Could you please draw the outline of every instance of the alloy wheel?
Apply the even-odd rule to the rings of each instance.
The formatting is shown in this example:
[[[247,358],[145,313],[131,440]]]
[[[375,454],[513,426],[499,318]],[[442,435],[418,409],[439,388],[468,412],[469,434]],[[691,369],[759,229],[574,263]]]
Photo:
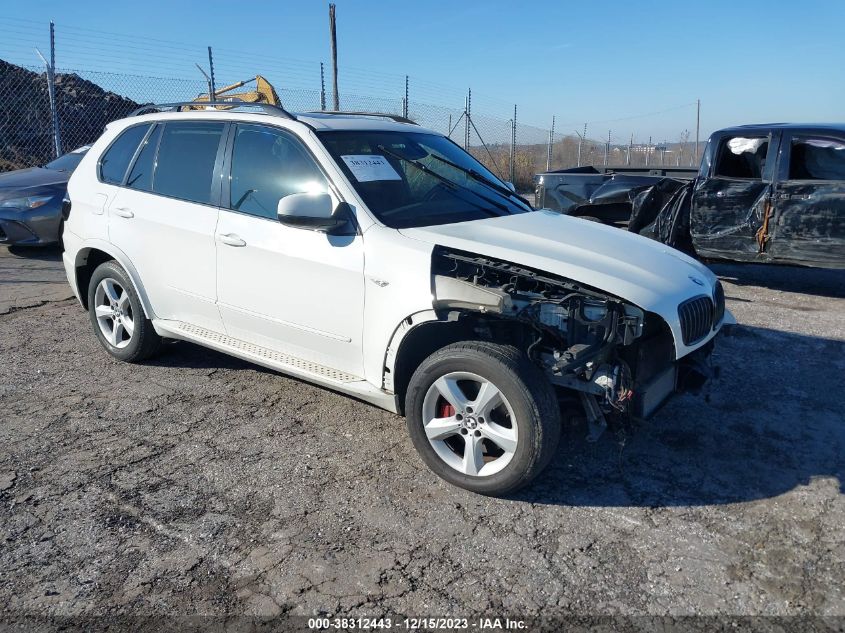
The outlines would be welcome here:
[[[429,387],[423,402],[423,421],[425,435],[438,456],[450,467],[466,475],[484,477],[500,472],[512,460],[518,444],[518,431],[513,409],[499,388],[487,379],[471,372],[451,372],[440,377]]]
[[[105,278],[97,286],[94,299],[95,304],[94,308],[97,321],[101,332],[106,341],[115,348],[121,349],[126,347],[131,342],[135,329],[135,322],[129,294],[119,281],[112,278]]]

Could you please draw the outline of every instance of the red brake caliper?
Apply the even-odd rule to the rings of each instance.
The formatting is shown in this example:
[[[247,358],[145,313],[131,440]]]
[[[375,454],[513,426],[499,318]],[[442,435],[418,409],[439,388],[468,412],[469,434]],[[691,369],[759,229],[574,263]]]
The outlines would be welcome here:
[[[437,414],[439,418],[447,418],[451,417],[455,415],[455,410],[453,406],[444,399],[441,398],[438,408],[438,412]]]

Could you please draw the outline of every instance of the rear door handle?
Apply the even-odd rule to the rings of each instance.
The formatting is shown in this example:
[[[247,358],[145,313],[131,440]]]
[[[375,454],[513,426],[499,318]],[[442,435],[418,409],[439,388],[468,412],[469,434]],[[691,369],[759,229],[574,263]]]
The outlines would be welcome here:
[[[237,247],[242,247],[246,245],[246,242],[236,234],[220,234],[219,238],[221,242],[227,245]]]
[[[133,218],[135,213],[131,211],[131,209],[124,207],[118,207],[113,209],[115,215],[125,218]]]

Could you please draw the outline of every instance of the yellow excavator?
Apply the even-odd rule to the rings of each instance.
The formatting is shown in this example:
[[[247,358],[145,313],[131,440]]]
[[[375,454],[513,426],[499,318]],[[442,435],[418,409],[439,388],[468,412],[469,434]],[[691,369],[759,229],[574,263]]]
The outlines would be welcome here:
[[[219,89],[215,89],[213,101],[217,102],[222,101],[227,101],[249,103],[262,103],[277,106],[281,106],[280,100],[274,88],[265,77],[258,75],[255,77],[247,80],[241,81]],[[231,92],[253,82],[255,82],[255,89],[239,92]],[[200,103],[209,101],[209,94],[201,94],[193,101]],[[215,106],[219,108],[224,108],[227,106]]]

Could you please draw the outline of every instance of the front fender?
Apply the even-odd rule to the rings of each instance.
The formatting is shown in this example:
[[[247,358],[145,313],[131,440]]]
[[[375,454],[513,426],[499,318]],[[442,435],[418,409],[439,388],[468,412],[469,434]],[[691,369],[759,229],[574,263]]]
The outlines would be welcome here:
[[[413,329],[425,323],[440,320],[433,309],[417,312],[404,318],[394,329],[388,345],[385,351],[385,356],[383,365],[384,369],[382,375],[382,388],[387,391],[393,392],[395,387],[394,380],[396,373],[396,364],[399,350],[403,341]]]

